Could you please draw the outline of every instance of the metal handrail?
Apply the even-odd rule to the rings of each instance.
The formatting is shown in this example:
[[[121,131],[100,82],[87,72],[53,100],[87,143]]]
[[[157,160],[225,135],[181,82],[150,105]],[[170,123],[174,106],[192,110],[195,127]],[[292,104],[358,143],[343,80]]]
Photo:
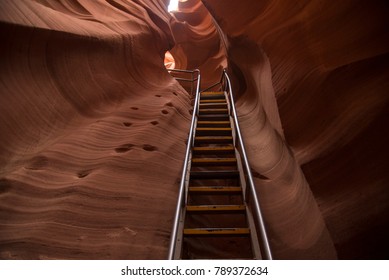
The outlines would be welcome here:
[[[190,82],[190,94],[193,95],[193,85],[196,80],[197,82],[198,77],[194,78],[194,72],[195,74],[196,70],[175,69],[167,69],[167,70],[177,81],[186,82]],[[187,78],[177,77],[172,74],[175,73],[180,73],[191,74],[191,78]]]
[[[171,68],[173,69],[168,69],[166,70],[170,73],[171,72],[176,72],[191,73],[196,73],[194,72],[199,71],[198,69],[192,70],[181,69]]]
[[[254,205],[254,210],[258,221],[260,236],[261,237],[262,249],[266,259],[270,260],[272,259],[272,255],[267,235],[265,226],[264,221],[260,207],[259,201],[256,193],[255,186],[252,175],[247,156],[240,130],[239,124],[234,101],[230,79],[227,73],[226,68],[223,71],[222,77],[224,77],[226,83],[225,86],[225,90],[227,93],[227,95],[230,99],[230,104],[232,111],[232,117],[234,122],[236,133],[238,139],[241,152],[241,155],[243,159],[244,166],[248,179],[249,191],[250,189]],[[223,78],[221,82],[223,82]]]
[[[238,145],[235,141],[236,148],[240,147],[240,153],[243,160],[243,167],[248,179],[248,188],[252,197],[253,207],[259,229],[261,246],[265,259],[272,260],[272,255],[261,210],[256,192],[253,178],[249,164],[241,133],[232,90],[231,82],[226,70],[224,68],[220,81],[208,88],[208,89],[220,84],[224,89],[229,99],[230,107],[232,111],[231,116],[233,119]],[[199,107],[199,101],[201,77],[199,69],[192,70],[170,69],[170,71],[183,72],[192,74],[192,80],[191,78],[192,83],[197,81],[193,114],[188,139],[186,152],[182,172],[177,205],[175,215],[169,249],[168,258],[170,260],[174,258],[179,226],[180,215],[185,206],[185,200],[187,192],[186,187],[186,178],[191,154],[194,143],[195,129]],[[197,77],[193,78],[193,76],[197,72]]]
[[[178,199],[172,231],[169,249],[168,257],[169,261],[173,259],[175,250],[179,224],[180,214],[184,206],[186,194],[185,184],[188,167],[188,165],[194,142],[194,136],[195,126],[197,118],[199,107],[199,101],[200,89],[201,77],[199,69],[189,70],[173,69],[177,72],[192,73],[192,82],[197,81],[196,87],[195,100],[190,129],[188,139],[186,151],[179,189]],[[193,75],[197,72],[197,76],[194,80]],[[172,69],[168,69],[172,71]]]

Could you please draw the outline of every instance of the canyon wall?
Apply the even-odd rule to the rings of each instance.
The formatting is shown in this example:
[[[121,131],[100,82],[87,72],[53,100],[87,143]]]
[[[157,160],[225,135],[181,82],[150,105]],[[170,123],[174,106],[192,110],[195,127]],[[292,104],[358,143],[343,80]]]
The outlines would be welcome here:
[[[166,259],[168,245],[177,196],[177,191],[190,121],[190,96],[166,71],[163,64],[164,53],[174,45],[169,23],[171,17],[163,3],[158,1],[101,1],[77,0],[61,1],[42,0],[38,1],[1,1],[0,24],[1,31],[0,92],[0,259]]]
[[[295,2],[277,1],[189,0],[180,2],[180,10],[169,14],[166,9],[167,1],[127,0],[32,0],[0,1],[0,27],[2,35],[0,72],[0,259],[166,259],[190,119],[191,97],[164,69],[164,54],[170,49],[176,68],[200,68],[203,76],[203,88],[219,80],[222,68],[227,67],[231,76],[242,128],[275,259],[351,259],[388,258],[389,192],[387,133],[389,71],[387,67],[389,57],[388,4],[383,0],[366,1],[350,0],[336,2],[309,0]]]
[[[384,237],[389,233],[389,175],[387,171],[389,151],[386,144],[389,138],[387,130],[389,73],[388,66],[389,37],[388,4],[384,1],[345,1],[339,2],[307,1],[290,2],[280,1],[245,1],[243,5],[238,1],[203,0],[205,4],[220,26],[227,41],[229,69],[234,77],[239,110],[242,115],[242,124],[252,164],[257,171],[271,180],[258,183],[269,216],[273,215],[271,207],[277,207],[277,201],[291,200],[301,208],[294,213],[296,217],[309,207],[303,197],[311,194],[291,192],[291,188],[283,186],[287,182],[306,183],[301,177],[305,177],[323,216],[339,258],[387,258],[389,245]],[[299,232],[301,225],[296,221],[286,217],[279,223],[292,232]],[[277,136],[266,145],[261,137],[267,125],[271,125]],[[276,151],[278,140],[281,151],[272,154],[279,156],[269,164],[270,156],[264,156],[263,152]],[[300,168],[295,167],[296,163],[302,167],[305,176],[300,174]],[[277,195],[270,198],[271,193],[278,191]]]

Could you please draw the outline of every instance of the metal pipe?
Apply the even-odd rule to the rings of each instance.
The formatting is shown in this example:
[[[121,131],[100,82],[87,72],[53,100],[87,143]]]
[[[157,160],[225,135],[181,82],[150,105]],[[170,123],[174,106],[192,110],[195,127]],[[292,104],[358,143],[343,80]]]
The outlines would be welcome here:
[[[177,72],[192,73],[200,70],[197,69],[193,70],[177,69],[167,69],[168,72]]]
[[[235,127],[238,138],[239,143],[241,150],[241,155],[243,159],[246,170],[250,188],[253,196],[254,209],[258,219],[259,225],[259,229],[262,241],[265,258],[271,260],[272,256],[264,222],[260,208],[259,201],[257,196],[253,179],[244,145],[241,134],[240,129],[239,123],[238,123],[236,110],[233,96],[232,91],[231,83],[228,75],[225,68],[223,71],[226,79],[230,97],[232,110],[233,110],[234,120]]]
[[[186,70],[179,70],[175,69],[175,71],[180,72],[186,72],[197,73],[197,81],[195,101],[194,107],[195,109],[193,110],[191,124],[188,139],[187,146],[183,168],[182,170],[181,181],[179,189],[179,194],[178,199],[172,231],[172,233],[169,248],[168,259],[171,260],[174,258],[175,244],[177,237],[179,223],[180,213],[182,209],[184,201],[185,193],[185,180],[188,167],[189,158],[193,144],[194,128],[197,116],[197,109],[199,101],[199,94],[201,77],[200,72],[198,69],[192,71]]]

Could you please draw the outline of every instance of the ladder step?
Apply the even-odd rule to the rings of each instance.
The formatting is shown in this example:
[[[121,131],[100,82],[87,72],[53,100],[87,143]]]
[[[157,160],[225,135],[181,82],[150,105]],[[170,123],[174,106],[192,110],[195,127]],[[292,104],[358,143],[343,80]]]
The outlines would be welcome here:
[[[193,149],[193,153],[196,154],[230,154],[234,153],[234,147],[232,146],[220,146],[218,147],[194,147]]]
[[[227,114],[202,114],[198,116],[198,120],[201,121],[229,121],[229,115]]]
[[[192,158],[192,165],[199,166],[199,165],[203,166],[212,165],[217,165],[221,166],[230,165],[236,165],[237,161],[237,159],[235,158]]]
[[[230,121],[198,121],[197,123],[197,127],[230,127]]]
[[[199,116],[200,115],[204,114],[202,115],[217,114],[228,114],[228,109],[224,108],[220,108],[204,109],[200,108],[199,112]]]
[[[196,214],[215,213],[224,213],[229,212],[227,213],[238,212],[244,212],[246,209],[245,205],[187,205],[186,208],[186,212],[189,214]]]
[[[191,179],[220,179],[233,178],[237,178],[239,175],[239,171],[237,170],[216,170],[212,171],[191,171],[190,176]]]
[[[233,136],[196,136],[195,138],[195,142],[198,143],[232,143],[233,138],[231,137]]]
[[[187,228],[185,229],[184,230],[184,235],[187,236],[238,236],[246,236],[250,235],[250,231],[249,228]]]
[[[226,99],[224,98],[222,99],[210,99],[200,100],[200,106],[201,104],[210,103],[226,103]]]
[[[232,131],[232,129],[230,128],[218,128],[198,127],[196,130],[196,135],[203,136],[209,135],[207,136],[216,135],[231,135]]]
[[[224,194],[241,193],[243,188],[239,187],[217,186],[200,186],[198,187],[189,187],[189,191],[192,195],[197,194]]]
[[[201,100],[204,100],[221,99],[226,97],[223,95],[202,95],[200,96]]]
[[[201,103],[199,104],[200,108],[200,110],[205,109],[211,109],[220,108],[227,109],[227,103],[218,102],[216,103]]]
[[[210,94],[208,95],[217,94],[224,94],[224,92],[222,91],[203,91],[205,92],[201,92],[201,94]]]

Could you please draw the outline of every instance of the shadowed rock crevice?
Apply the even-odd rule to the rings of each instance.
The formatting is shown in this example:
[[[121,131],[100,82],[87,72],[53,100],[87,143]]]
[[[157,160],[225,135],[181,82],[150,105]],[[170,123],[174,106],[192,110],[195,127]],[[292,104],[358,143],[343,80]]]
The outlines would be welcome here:
[[[93,170],[85,170],[78,172],[77,175],[78,178],[84,178],[88,176],[92,171]]]
[[[118,153],[124,153],[129,151],[136,145],[130,144],[124,144],[120,146],[116,148],[115,147],[115,151]]]
[[[145,144],[141,147],[146,151],[150,151],[148,152],[156,151],[159,149],[155,146],[147,144]]]

